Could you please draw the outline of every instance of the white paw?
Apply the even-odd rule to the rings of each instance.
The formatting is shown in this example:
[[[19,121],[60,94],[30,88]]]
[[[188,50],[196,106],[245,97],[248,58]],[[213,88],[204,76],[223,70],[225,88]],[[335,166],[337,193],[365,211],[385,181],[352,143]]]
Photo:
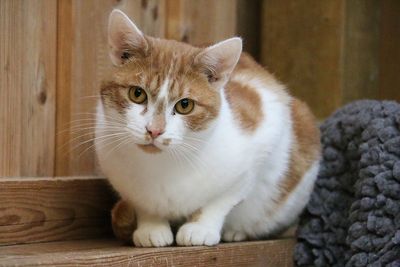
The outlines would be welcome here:
[[[226,242],[236,242],[243,241],[247,239],[247,235],[244,232],[232,230],[227,230],[223,232],[222,240]]]
[[[203,245],[210,246],[218,244],[220,240],[220,234],[218,230],[213,228],[204,226],[198,223],[185,223],[179,230],[176,237],[177,244],[181,246],[188,246]]]
[[[171,245],[173,242],[173,234],[169,226],[170,225],[157,224],[159,225],[144,225],[137,229],[133,234],[133,241],[135,246],[142,247],[161,247]]]

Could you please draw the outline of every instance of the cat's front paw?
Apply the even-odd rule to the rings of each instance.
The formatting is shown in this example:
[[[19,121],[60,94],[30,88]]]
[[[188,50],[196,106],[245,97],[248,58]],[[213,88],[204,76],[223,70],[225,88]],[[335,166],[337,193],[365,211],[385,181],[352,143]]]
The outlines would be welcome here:
[[[236,242],[243,241],[247,239],[247,235],[244,232],[231,230],[226,230],[223,232],[222,239],[223,241],[228,242]]]
[[[169,225],[160,224],[152,225],[144,225],[138,228],[133,234],[133,241],[135,246],[142,247],[159,247],[168,246],[173,243],[173,234],[171,230]]]
[[[210,246],[218,244],[220,240],[220,234],[218,230],[213,228],[202,225],[198,223],[185,223],[179,230],[176,237],[177,244],[181,246],[188,246],[203,245]]]

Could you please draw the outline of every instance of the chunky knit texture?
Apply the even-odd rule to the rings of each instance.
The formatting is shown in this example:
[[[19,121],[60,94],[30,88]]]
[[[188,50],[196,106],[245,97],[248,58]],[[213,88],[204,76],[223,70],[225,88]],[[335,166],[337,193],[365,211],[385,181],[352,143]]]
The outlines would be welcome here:
[[[298,240],[294,257],[297,266],[400,266],[400,104],[389,101],[362,100],[350,104],[340,109],[321,126],[323,154],[319,176],[310,200],[301,218],[297,234]]]

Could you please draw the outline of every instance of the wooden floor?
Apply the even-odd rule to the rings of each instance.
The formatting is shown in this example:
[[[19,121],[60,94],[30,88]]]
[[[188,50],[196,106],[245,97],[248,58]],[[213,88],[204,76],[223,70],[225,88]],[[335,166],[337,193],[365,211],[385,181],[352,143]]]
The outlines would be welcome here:
[[[293,266],[292,259],[293,248],[295,243],[293,238],[275,240],[222,244],[215,247],[178,247],[156,248],[137,248],[121,245],[118,241],[111,239],[53,242],[21,245],[5,246],[0,246],[0,266],[93,266],[181,266],[247,266],[257,266],[286,267]]]

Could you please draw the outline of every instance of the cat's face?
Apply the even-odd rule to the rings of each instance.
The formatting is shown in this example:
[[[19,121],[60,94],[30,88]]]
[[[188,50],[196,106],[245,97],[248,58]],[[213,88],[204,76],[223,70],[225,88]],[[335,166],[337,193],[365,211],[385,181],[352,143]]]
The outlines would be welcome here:
[[[147,152],[158,152],[179,145],[185,144],[185,139],[195,140],[194,135],[210,128],[218,117],[221,104],[221,90],[236,64],[241,51],[241,40],[237,37],[207,48],[197,48],[179,42],[145,37],[129,19],[121,12],[116,10],[110,15],[109,34],[110,55],[113,62],[116,66],[110,79],[104,82],[101,89],[101,98],[105,114],[105,122],[110,128],[125,126],[133,141],[142,149]]]

